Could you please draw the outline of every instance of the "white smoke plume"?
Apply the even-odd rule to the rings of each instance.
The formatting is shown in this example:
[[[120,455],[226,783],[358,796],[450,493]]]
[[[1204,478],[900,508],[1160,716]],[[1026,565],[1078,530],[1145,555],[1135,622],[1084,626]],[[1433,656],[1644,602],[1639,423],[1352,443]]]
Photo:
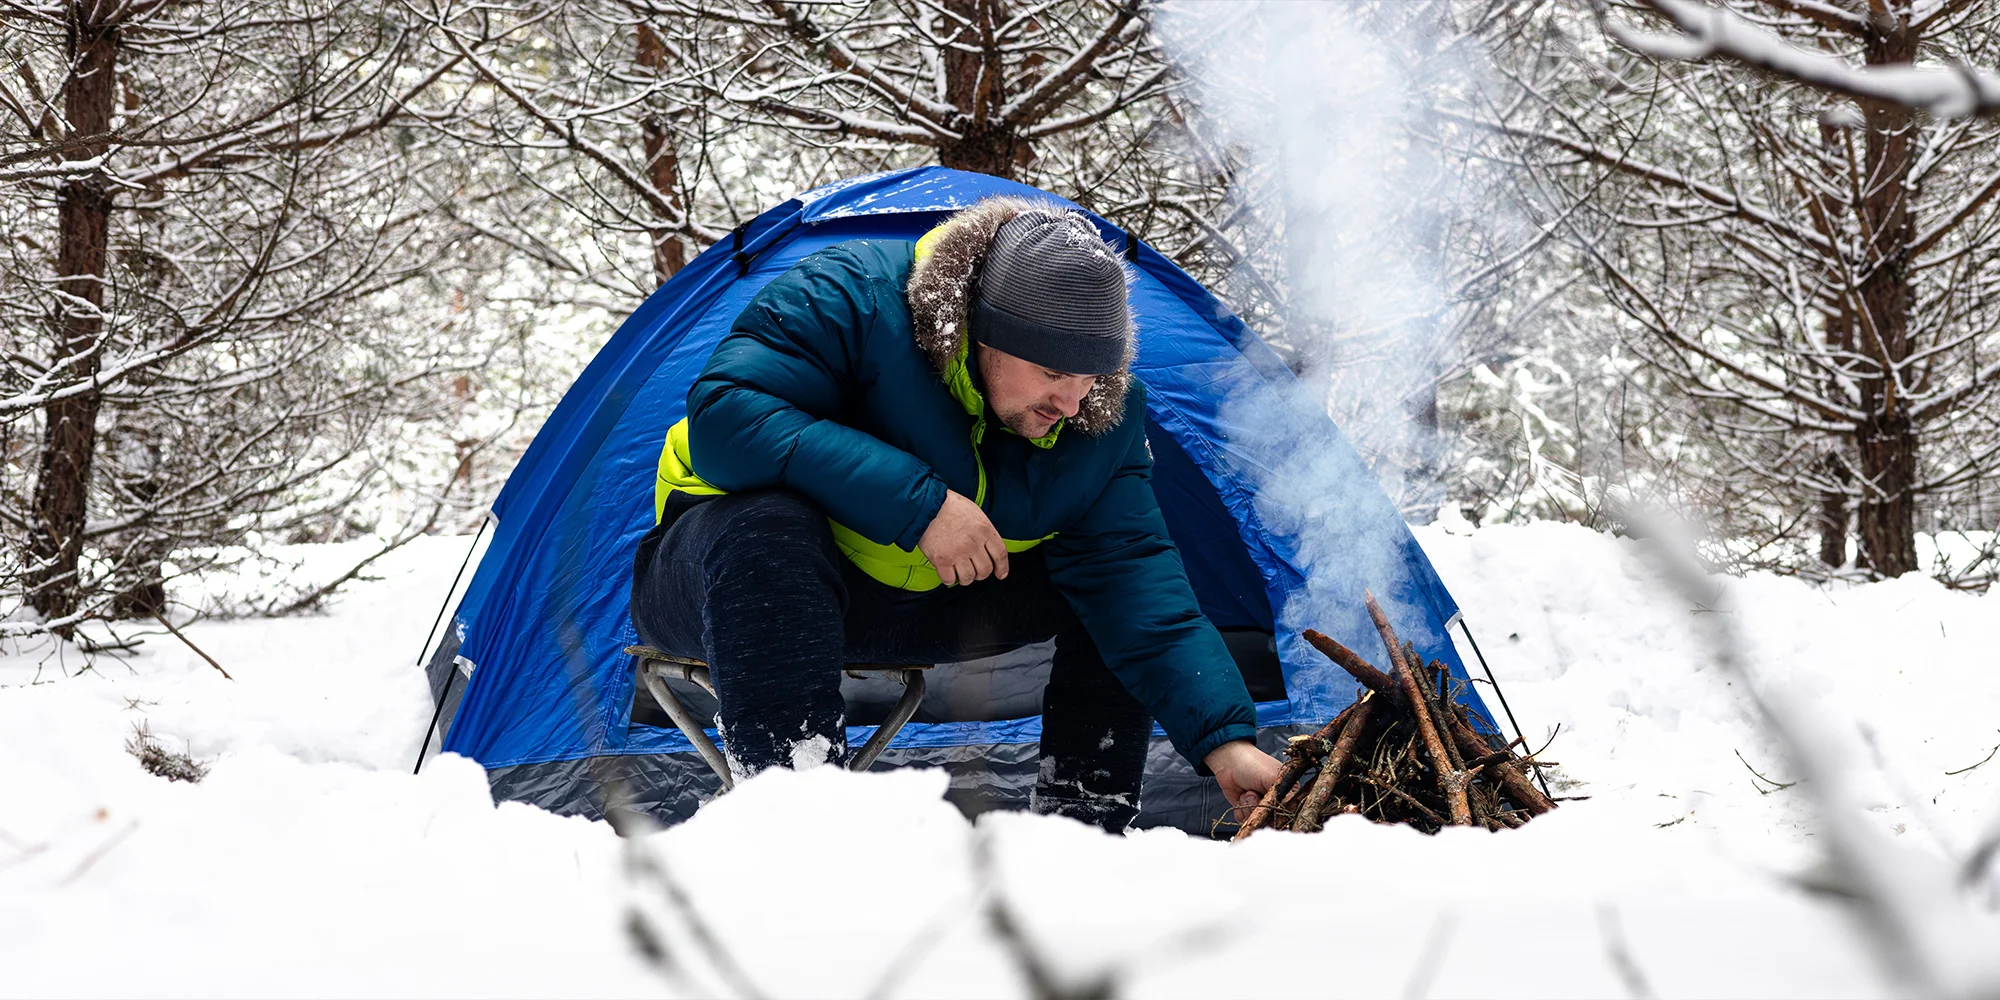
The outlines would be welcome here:
[[[1248,3],[1168,5],[1157,24],[1190,79],[1204,130],[1240,164],[1229,212],[1239,220],[1238,269],[1254,269],[1231,286],[1267,288],[1282,300],[1258,331],[1284,355],[1324,411],[1334,418],[1403,510],[1426,520],[1439,504],[1436,384],[1454,347],[1446,245],[1456,220],[1489,210],[1451,167],[1430,134],[1429,102],[1469,89],[1476,60],[1437,24],[1444,8],[1428,3]]]
[[[1225,388],[1224,421],[1232,430],[1221,457],[1256,485],[1255,511],[1264,531],[1289,540],[1304,577],[1283,602],[1279,643],[1289,649],[1298,629],[1309,627],[1352,638],[1373,634],[1361,610],[1358,580],[1373,588],[1402,620],[1420,609],[1393,605],[1416,597],[1383,592],[1408,576],[1402,533],[1386,536],[1379,527],[1391,512],[1355,481],[1375,478],[1404,516],[1428,522],[1442,503],[1436,386],[1452,353],[1459,319],[1450,289],[1450,239],[1465,220],[1493,214],[1441,150],[1428,107],[1471,90],[1477,51],[1447,29],[1452,8],[1432,3],[1245,3],[1168,5],[1155,23],[1191,82],[1196,142],[1227,151],[1234,202],[1224,210],[1239,273],[1230,279],[1232,294],[1253,288],[1276,306],[1251,310],[1257,331],[1298,375],[1298,380],[1247,378]],[[1330,431],[1327,417],[1340,426],[1352,449]]]

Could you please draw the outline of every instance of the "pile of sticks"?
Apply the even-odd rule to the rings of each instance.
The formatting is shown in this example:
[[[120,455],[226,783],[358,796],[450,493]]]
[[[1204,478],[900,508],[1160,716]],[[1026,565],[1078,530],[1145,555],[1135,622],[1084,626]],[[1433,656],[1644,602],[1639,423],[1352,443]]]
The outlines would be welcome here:
[[[1424,666],[1413,645],[1401,643],[1374,595],[1364,592],[1368,610],[1387,650],[1392,671],[1385,673],[1333,639],[1308,629],[1303,637],[1367,688],[1362,697],[1313,735],[1293,738],[1279,780],[1243,820],[1233,839],[1241,840],[1264,828],[1316,832],[1328,816],[1356,812],[1378,822],[1403,823],[1433,834],[1448,825],[1513,828],[1556,806],[1534,783],[1528,771],[1538,763],[1513,752],[1514,743],[1499,747],[1477,732],[1449,689],[1449,675],[1441,660]]]

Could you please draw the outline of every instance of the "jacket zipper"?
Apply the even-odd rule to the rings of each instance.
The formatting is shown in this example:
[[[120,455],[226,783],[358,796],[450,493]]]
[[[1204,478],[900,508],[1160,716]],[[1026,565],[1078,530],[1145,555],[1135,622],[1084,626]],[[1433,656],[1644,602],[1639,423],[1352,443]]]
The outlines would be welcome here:
[[[981,447],[985,425],[985,418],[983,412],[974,422],[971,434],[971,442],[977,477],[975,504],[983,509],[987,490],[987,477],[981,453]]]

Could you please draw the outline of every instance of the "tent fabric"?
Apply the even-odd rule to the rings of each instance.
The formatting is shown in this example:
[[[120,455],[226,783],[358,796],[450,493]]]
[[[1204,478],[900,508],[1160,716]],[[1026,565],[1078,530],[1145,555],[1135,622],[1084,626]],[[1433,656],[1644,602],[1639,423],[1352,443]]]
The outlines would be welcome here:
[[[637,641],[628,614],[632,552],[652,521],[652,483],[662,437],[684,413],[688,387],[736,315],[764,284],[819,248],[856,238],[915,239],[951,213],[995,194],[1063,201],[1015,182],[933,166],[858,177],[817,189],[768,210],[698,256],[635,310],[569,390],[527,451],[494,504],[495,532],[431,666],[433,693],[457,701],[444,723],[443,750],[469,756],[489,769],[498,795],[533,785],[540,790],[519,796],[567,812],[589,812],[586,776],[615,758],[659,758],[625,765],[656,777],[690,746],[677,730],[630,724],[636,674],[622,648]],[[1479,723],[1492,727],[1446,631],[1458,608],[1364,463],[1268,346],[1174,263],[1094,215],[1101,234],[1133,263],[1132,310],[1140,332],[1135,373],[1147,386],[1155,490],[1203,610],[1220,626],[1275,630],[1287,699],[1259,704],[1259,726],[1286,731],[1325,723],[1356,695],[1353,681],[1299,639],[1298,629],[1315,627],[1369,656],[1382,648],[1357,598],[1371,587],[1425,658],[1444,661]],[[897,736],[893,749],[967,758],[964,747],[1012,758],[1039,737],[1038,717],[912,723]],[[1315,480],[1325,486],[1308,508],[1274,501],[1258,484],[1278,471],[1272,427],[1284,429],[1283,451],[1316,455]],[[1161,772],[1148,777],[1149,790],[1176,765],[1156,754]],[[872,729],[850,726],[849,739],[858,744]]]

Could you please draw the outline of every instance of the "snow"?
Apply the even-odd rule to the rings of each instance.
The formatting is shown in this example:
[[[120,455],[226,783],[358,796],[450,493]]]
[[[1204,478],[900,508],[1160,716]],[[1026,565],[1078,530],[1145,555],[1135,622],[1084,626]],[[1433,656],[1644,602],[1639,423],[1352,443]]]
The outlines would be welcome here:
[[[1812,890],[1825,833],[1802,786],[1773,789],[1796,774],[1731,675],[1717,668],[1695,629],[1707,614],[1729,615],[1758,674],[1810,716],[1842,754],[1832,765],[1863,798],[1860,816],[1908,871],[1964,855],[2000,809],[2000,759],[1967,771],[2000,741],[2000,598],[1952,591],[1921,577],[1823,588],[1772,576],[1711,580],[1716,599],[1694,609],[1660,584],[1636,543],[1556,523],[1473,528],[1458,521],[1419,529],[1419,537],[1460,602],[1533,745],[1561,725],[1547,756],[1561,761],[1563,807],[1516,832],[1450,831],[1435,838],[1342,816],[1312,837],[1270,832],[1233,846],[1157,830],[1115,839],[1066,820],[1011,814],[968,824],[942,800],[938,773],[775,772],[746,782],[684,825],[627,844],[604,825],[490,800],[479,767],[444,756],[409,774],[429,708],[415,653],[467,540],[427,538],[382,560],[380,580],[353,585],[323,617],[198,623],[184,631],[237,677],[229,682],[169,635],[153,635],[127,660],[17,649],[0,659],[0,995],[296,995],[729,995],[740,982],[771,996],[1025,996],[1028,975],[989,918],[998,904],[1064,984],[1107,976],[1122,996],[1234,995],[1276,987],[1312,994],[1878,996],[1908,991],[1878,965],[1863,926],[1839,896]],[[213,765],[200,784],[172,783],[142,771],[124,746],[142,721],[162,744]],[[664,975],[638,956],[624,927],[635,911],[675,960]],[[1972,941],[1990,929],[1992,914],[1969,906],[1954,925]],[[658,865],[689,903],[677,906],[649,865]],[[693,928],[722,941],[720,961]]]

